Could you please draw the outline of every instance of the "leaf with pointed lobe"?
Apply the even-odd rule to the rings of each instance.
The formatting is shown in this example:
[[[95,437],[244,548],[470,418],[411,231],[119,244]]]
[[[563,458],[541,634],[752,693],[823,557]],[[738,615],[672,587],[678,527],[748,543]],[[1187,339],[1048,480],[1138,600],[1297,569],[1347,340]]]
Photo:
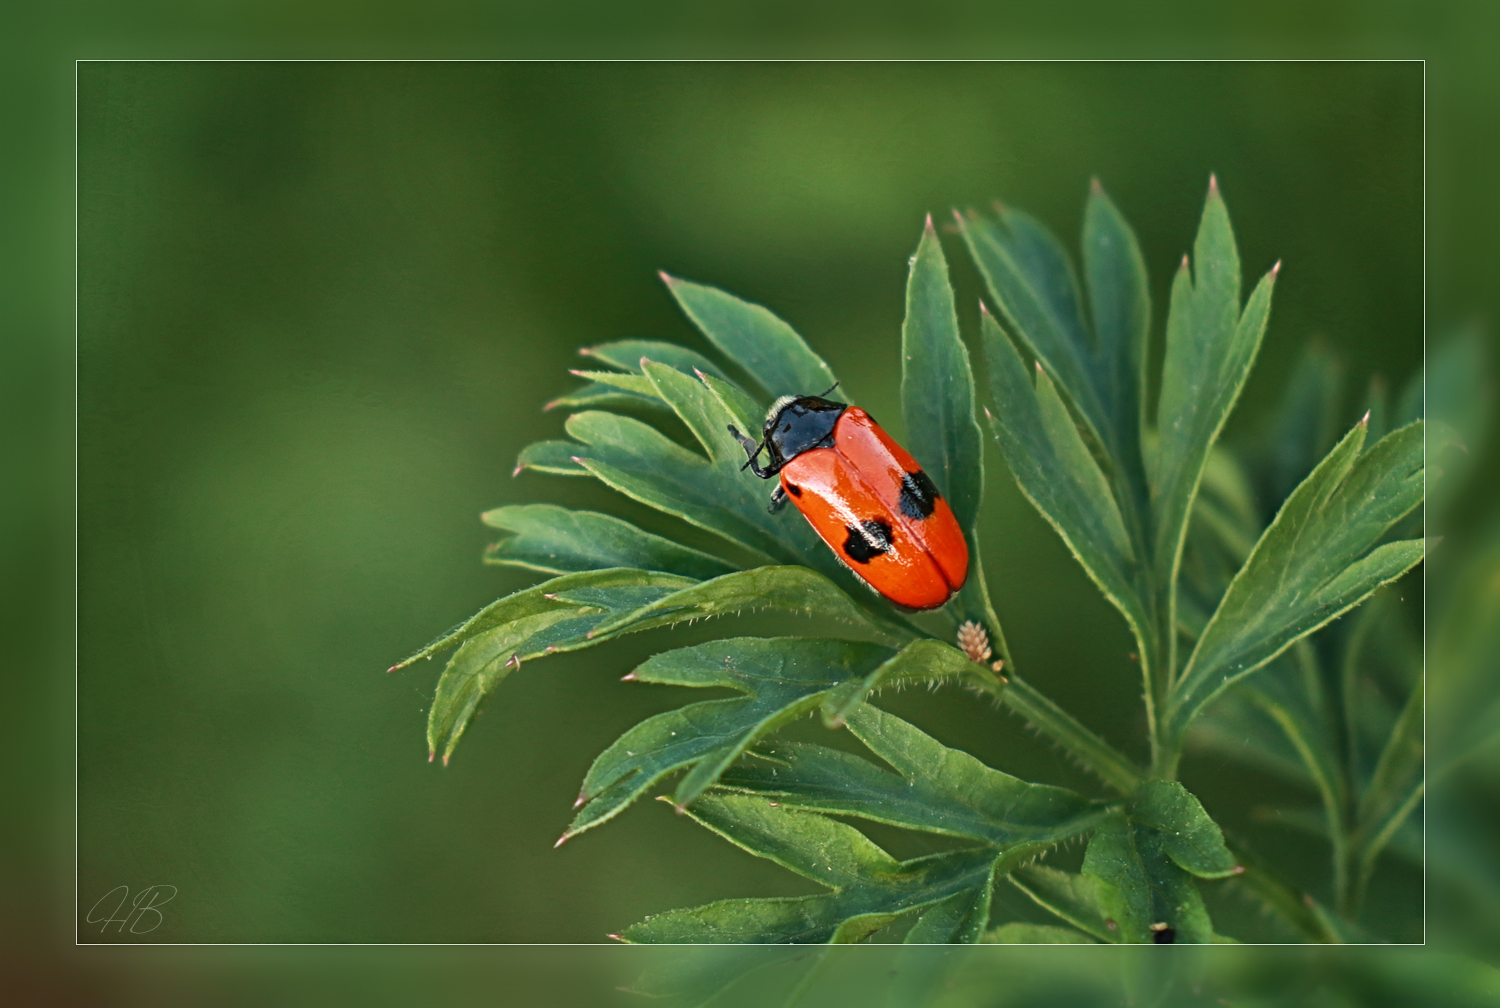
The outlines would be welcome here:
[[[507,505],[482,514],[485,524],[514,534],[488,547],[484,562],[521,567],[555,574],[615,567],[625,567],[668,572],[704,581],[736,569],[733,563],[644,531],[623,520],[597,512],[573,511],[550,504]]]

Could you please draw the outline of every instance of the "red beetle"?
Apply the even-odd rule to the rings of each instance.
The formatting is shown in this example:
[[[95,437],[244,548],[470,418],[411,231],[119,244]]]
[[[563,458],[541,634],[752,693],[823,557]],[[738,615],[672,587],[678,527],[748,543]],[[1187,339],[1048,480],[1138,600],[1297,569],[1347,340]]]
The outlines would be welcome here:
[[[770,407],[759,443],[728,427],[749,455],[745,466],[764,479],[780,475],[780,485],[772,494],[771,511],[775,512],[790,498],[840,560],[887,599],[911,610],[926,610],[943,606],[966,582],[969,558],[965,537],[950,507],[915,460],[862,409],[829,400],[833,387],[818,396],[782,397]],[[764,451],[768,465],[757,462]]]

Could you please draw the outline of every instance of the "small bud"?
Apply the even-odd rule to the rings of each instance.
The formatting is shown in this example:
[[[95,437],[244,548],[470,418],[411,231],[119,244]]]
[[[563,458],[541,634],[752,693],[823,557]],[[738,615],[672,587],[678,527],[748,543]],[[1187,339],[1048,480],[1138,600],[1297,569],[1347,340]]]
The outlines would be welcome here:
[[[992,652],[985,627],[971,620],[963,623],[957,630],[957,645],[973,663],[982,664],[991,658]]]

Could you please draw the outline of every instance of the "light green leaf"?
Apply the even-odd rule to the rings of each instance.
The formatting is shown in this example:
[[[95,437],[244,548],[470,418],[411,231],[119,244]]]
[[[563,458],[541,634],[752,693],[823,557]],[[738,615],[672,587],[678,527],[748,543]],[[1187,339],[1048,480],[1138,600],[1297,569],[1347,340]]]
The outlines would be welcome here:
[[[1191,877],[1169,857],[1163,847],[1163,836],[1156,830],[1132,822],[1123,815],[1112,816],[1093,833],[1086,851],[1082,873],[1098,881],[1101,904],[1108,918],[1116,922],[1122,943],[1154,943],[1157,932],[1150,925],[1163,924],[1174,931],[1176,943],[1205,944],[1213,941],[1213,932],[1209,917]]]
[[[579,798],[582,806],[563,839],[600,824],[619,813],[662,776],[685,767],[693,768],[680,784],[674,801],[681,807],[693,801],[755,742],[781,725],[812,710],[841,682],[859,682],[891,657],[890,649],[871,644],[809,638],[730,638],[659,654],[636,668],[628,678],[639,681],[699,687],[719,686],[738,690],[744,697],[700,702],[654,716],[630,729],[592,763]]]
[[[906,293],[906,314],[902,334],[902,403],[907,429],[907,447],[946,498],[964,531],[971,531],[980,506],[983,482],[981,433],[975,419],[973,378],[967,352],[961,337],[943,249],[929,219],[911,264]]]
[[[674,343],[652,340],[626,339],[580,349],[581,355],[595,359],[609,366],[625,372],[641,373],[640,361],[645,358],[662,363],[688,375],[699,371],[724,381],[729,379],[719,367],[706,357],[692,350]]]
[[[1236,402],[1256,356],[1267,321],[1276,268],[1264,276],[1240,313],[1240,265],[1227,212],[1215,185],[1211,187],[1194,247],[1191,271],[1186,257],[1173,282],[1157,422],[1158,441],[1152,488],[1155,584],[1166,587],[1175,583],[1189,517],[1209,453]]]
[[[993,886],[985,885],[955,893],[922,912],[904,938],[905,944],[975,944],[981,940],[989,920]]]
[[[1235,578],[1192,653],[1175,688],[1168,718],[1177,738],[1204,705],[1230,683],[1260,667],[1295,642],[1359,603],[1379,586],[1397,578],[1423,557],[1421,540],[1380,543],[1387,530],[1420,502],[1422,491],[1422,424],[1411,424],[1391,434],[1361,456],[1365,427],[1361,422],[1340,443],[1292,494]]]
[[[765,308],[742,300],[715,288],[671,277],[663,273],[662,278],[686,314],[712,343],[766,389],[772,397],[784,395],[816,395],[836,383],[832,371],[790,326]]]
[[[508,505],[484,513],[481,518],[487,525],[517,534],[491,545],[485,552],[485,562],[527,568],[551,574],[619,567],[664,571],[704,581],[736,569],[727,561],[646,532],[618,518],[594,512],[570,510],[550,504]]]
[[[665,597],[658,602],[602,623],[594,632],[600,635],[625,630],[635,631],[685,620],[772,609],[840,622],[860,628],[885,644],[905,644],[912,635],[903,628],[874,618],[825,577],[807,568],[790,566],[767,566],[729,574]]]
[[[672,594],[675,589],[695,583],[689,578],[640,570],[610,569],[562,576],[494,602],[453,632],[410,657],[397,668],[460,644],[440,678],[427,724],[430,755],[442,752],[445,764],[481,703],[521,661],[590,645],[589,631],[619,611],[637,608],[645,600]],[[592,592],[587,603],[565,597],[571,590]]]
[[[1155,780],[1145,783],[1131,804],[1131,818],[1138,824],[1155,830],[1160,836],[1162,850],[1182,869],[1203,878],[1221,878],[1236,874],[1239,870],[1234,857],[1227,848],[1221,830],[1207,814],[1198,799],[1177,782]]]
[[[867,705],[852,715],[849,729],[876,754],[899,771],[899,776],[854,755],[814,745],[781,742],[754,750],[754,757],[729,769],[719,781],[722,787],[764,795],[787,807],[855,816],[919,831],[983,840],[1003,850],[1035,852],[1086,832],[1105,814],[1102,808],[1063,788],[1025,782],[988,767],[966,753],[946,747],[900,719]]]
[[[996,440],[1023,493],[1056,530],[1107,598],[1122,612],[1140,643],[1151,640],[1151,621],[1134,583],[1141,568],[1106,478],[1089,451],[1045,371],[1038,368],[1034,386],[1019,355],[997,323],[986,312],[981,320],[997,414],[991,418]],[[1144,653],[1153,651],[1142,643]]]
[[[579,410],[643,407],[660,409],[665,405],[654,396],[641,395],[603,382],[591,382],[584,386],[548,402],[543,408],[548,411],[558,408],[565,408]]]
[[[1109,920],[1101,901],[1100,882],[1091,876],[1066,872],[1043,865],[1019,867],[1008,876],[1011,884],[1042,907],[1079,930],[1102,942],[1115,943],[1120,941],[1118,925]]]
[[[519,455],[513,474],[518,475],[526,469],[555,475],[588,476],[588,471],[576,461],[580,446],[572,442],[552,440],[533,443],[524,448]]]
[[[1025,923],[1013,922],[991,930],[983,938],[983,944],[1095,944],[1094,940],[1080,932],[1069,928]]]

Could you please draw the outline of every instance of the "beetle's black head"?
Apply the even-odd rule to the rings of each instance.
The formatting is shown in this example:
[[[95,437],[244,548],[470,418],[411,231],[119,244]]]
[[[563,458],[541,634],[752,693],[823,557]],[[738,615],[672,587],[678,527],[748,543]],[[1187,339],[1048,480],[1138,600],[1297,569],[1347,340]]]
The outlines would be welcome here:
[[[763,430],[763,440],[769,459],[768,469],[775,472],[802,452],[832,445],[834,427],[848,406],[819,396],[786,397],[776,400],[768,413]]]

